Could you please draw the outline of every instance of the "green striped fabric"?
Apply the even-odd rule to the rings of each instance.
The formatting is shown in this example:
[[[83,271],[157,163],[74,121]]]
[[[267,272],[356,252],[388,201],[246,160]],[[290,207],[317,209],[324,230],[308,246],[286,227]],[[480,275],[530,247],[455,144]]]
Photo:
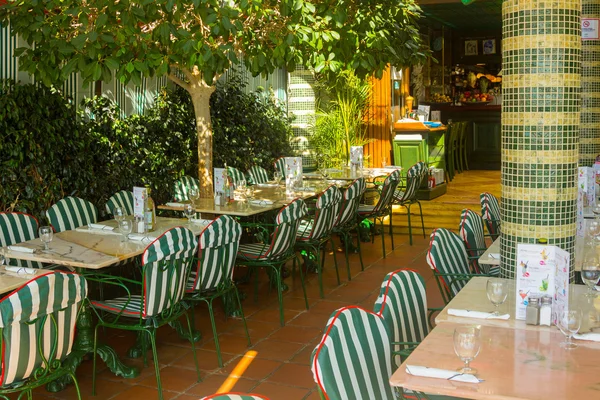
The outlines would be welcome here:
[[[249,176],[250,180],[249,184],[261,184],[266,182],[270,180],[269,179],[268,172],[263,168],[259,166],[256,165],[251,167],[248,171],[247,175]]]
[[[390,339],[383,320],[380,316],[357,306],[348,306],[334,312],[327,324],[324,336],[313,352],[311,367],[314,379],[320,389],[328,400],[366,399],[389,400],[395,399],[389,380],[392,374],[391,351]]]
[[[127,215],[133,215],[133,207],[134,201],[133,196],[133,192],[123,190],[116,193],[110,197],[106,204],[106,210],[109,215],[114,215],[114,210],[117,206],[122,208],[123,212]]]
[[[358,213],[363,217],[367,218],[373,215],[383,215],[389,213],[395,191],[400,181],[400,175],[399,170],[394,170],[385,180],[381,191],[379,200],[375,206],[365,205],[359,206]]]
[[[196,238],[191,231],[183,227],[175,227],[166,232],[148,246],[142,255],[143,277],[143,291],[141,296],[126,296],[104,301],[92,301],[93,306],[113,313],[141,317],[145,319],[156,316],[178,303],[183,297],[191,266],[198,243]]]
[[[392,342],[421,342],[429,332],[429,327],[427,317],[427,302],[424,278],[415,271],[406,269],[401,269],[387,274],[381,286],[380,294],[375,303],[374,311],[382,317],[388,329]],[[407,347],[399,344],[392,344],[395,353]],[[395,367],[400,366],[402,362],[399,353],[394,358]]]
[[[189,200],[188,195],[188,190],[192,188],[199,190],[199,183],[198,179],[188,176],[184,176],[175,182],[174,187],[174,200],[178,202]]]
[[[280,172],[285,179],[286,173],[286,168],[285,157],[281,157],[276,160],[275,159],[274,166],[275,170]]]
[[[0,247],[4,247],[16,244],[37,238],[38,234],[38,221],[32,216],[27,214],[15,212],[0,213]],[[43,268],[42,263],[26,260],[22,260],[11,258],[8,265],[33,268]]]
[[[258,394],[248,394],[231,392],[227,393],[216,394],[204,397],[200,400],[270,400],[266,397]]]
[[[459,233],[464,242],[467,251],[471,259],[471,263],[474,272],[482,272],[488,275],[499,276],[500,270],[500,266],[492,266],[484,264],[479,264],[478,259],[486,250],[486,245],[484,233],[484,225],[482,217],[475,212],[469,209],[463,209],[461,213],[461,221],[459,227]]]
[[[316,204],[316,211],[314,217],[309,221],[302,221],[297,232],[297,240],[301,241],[320,240],[330,235],[335,223],[338,209],[341,199],[341,194],[335,185],[330,185],[326,190],[319,194]]]
[[[488,192],[480,193],[480,201],[483,220],[484,220],[489,233],[494,241],[496,240],[500,234],[501,220],[500,208],[498,200],[494,195]]]
[[[72,230],[90,223],[96,223],[98,213],[96,207],[90,202],[80,198],[72,197],[65,197],[49,208],[46,212],[46,216],[52,226],[56,232],[60,232],[68,230]]]
[[[197,268],[191,272],[186,291],[198,291],[203,292],[217,289],[224,281],[232,281],[236,257],[238,251],[242,230],[241,225],[231,217],[223,215],[214,220],[203,230],[198,239],[199,251],[199,261],[196,265]]]
[[[271,236],[271,241],[268,243],[242,244],[239,248],[238,257],[249,260],[277,260],[285,257],[293,250],[296,240],[296,234],[301,218],[307,214],[307,207],[302,199],[296,199],[288,205],[280,210],[275,219],[276,225],[274,232]]]
[[[246,178],[242,172],[235,168],[230,166],[227,167],[229,178],[232,179],[234,185],[237,185],[239,181],[243,180],[247,179]]]
[[[0,300],[0,331],[2,351],[2,373],[0,385],[4,386],[30,378],[35,379],[36,368],[48,368],[48,363],[57,360],[63,360],[71,351],[75,333],[75,326],[81,304],[87,294],[87,284],[84,278],[77,274],[58,272],[51,272],[32,279],[23,286]]]
[[[356,224],[356,216],[358,208],[360,204],[360,200],[366,189],[365,179],[361,177],[352,182],[345,191],[339,209],[337,218],[335,224],[335,228],[341,228],[347,225],[352,224],[352,225]]]
[[[462,239],[456,234],[445,228],[437,228],[431,233],[429,247],[426,258],[428,265],[440,275],[444,286],[454,297],[466,284],[467,280],[456,280],[452,277],[445,274],[470,274],[467,253]]]
[[[424,162],[420,161],[408,169],[407,174],[407,181],[405,190],[403,191],[396,189],[394,193],[394,200],[401,204],[414,201],[416,197],[418,190],[428,173],[428,170]]]

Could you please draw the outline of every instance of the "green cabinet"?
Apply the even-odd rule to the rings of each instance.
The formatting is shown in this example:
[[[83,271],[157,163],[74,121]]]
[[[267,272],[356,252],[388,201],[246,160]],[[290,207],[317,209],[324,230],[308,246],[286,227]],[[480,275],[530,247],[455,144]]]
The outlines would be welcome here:
[[[415,139],[414,131],[410,134],[398,133],[393,142],[394,164],[402,167],[406,172],[411,166],[420,161],[425,162],[429,167],[445,169],[445,149],[444,145],[446,129],[442,129],[425,132],[419,132],[422,138],[421,140]],[[406,135],[406,139],[401,138]]]
[[[410,167],[420,161],[424,161],[427,162],[427,140],[394,140],[393,144],[394,156],[394,165],[402,167],[403,171],[407,171]]]

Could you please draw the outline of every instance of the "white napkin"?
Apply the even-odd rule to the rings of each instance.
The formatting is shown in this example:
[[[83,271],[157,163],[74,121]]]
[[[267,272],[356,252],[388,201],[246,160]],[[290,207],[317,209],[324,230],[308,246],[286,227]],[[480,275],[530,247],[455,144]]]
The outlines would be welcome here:
[[[476,311],[457,309],[448,309],[448,314],[454,316],[474,318],[481,319],[495,319],[507,320],[511,317],[509,314],[503,314],[496,316],[492,314],[494,313]]]
[[[101,224],[89,223],[91,224],[88,224],[89,229],[113,231],[116,228]]]
[[[261,184],[257,184],[256,186],[261,187],[278,187],[279,185],[275,183],[259,183]]]
[[[470,383],[479,383],[483,381],[479,379],[475,376],[471,374],[461,374],[455,371],[441,369],[410,365],[406,365],[406,372],[411,375],[424,377],[428,377]]]
[[[498,259],[499,261],[500,257],[500,254],[498,253],[490,253],[489,252],[488,257],[494,259]]]
[[[590,332],[589,333],[579,334],[574,334],[573,337],[574,339],[581,340],[600,342],[600,333],[596,333]]]
[[[8,272],[10,272],[18,274],[27,274],[32,275],[36,273],[37,271],[36,269],[30,268],[11,266],[6,266],[5,269]]]
[[[146,243],[148,243],[152,242],[158,238],[156,237],[150,236],[142,234],[136,233],[132,233],[128,235],[128,238],[133,241],[138,241]]]
[[[250,201],[251,204],[260,205],[271,205],[275,204],[272,202],[274,201],[268,200],[255,199]]]
[[[211,220],[207,220],[195,218],[192,218],[189,220],[193,223],[204,225],[208,225],[211,221],[212,222]]]
[[[166,205],[170,207],[183,208],[185,204],[183,203],[171,202],[167,202]]]
[[[9,245],[8,248],[9,249],[12,251],[27,253],[34,253],[35,251],[35,249],[30,248],[22,246],[13,245]]]

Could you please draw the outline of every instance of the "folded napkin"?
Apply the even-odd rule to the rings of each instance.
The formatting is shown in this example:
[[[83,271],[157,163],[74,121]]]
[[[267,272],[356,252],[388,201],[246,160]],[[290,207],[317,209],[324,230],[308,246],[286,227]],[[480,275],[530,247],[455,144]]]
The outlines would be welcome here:
[[[574,339],[581,340],[591,341],[600,342],[600,333],[596,333],[590,332],[589,333],[579,334],[574,334],[573,337]]]
[[[183,203],[171,202],[167,202],[166,205],[170,207],[183,208],[185,204]]]
[[[479,383],[484,381],[479,379],[475,376],[471,374],[462,374],[455,371],[441,369],[410,365],[406,365],[406,372],[411,375],[424,377],[428,377],[462,382],[469,383]]]
[[[494,259],[498,259],[499,261],[500,257],[500,254],[498,253],[490,253],[489,252],[488,257]]]
[[[35,249],[30,248],[22,246],[12,245],[8,246],[8,248],[12,251],[27,253],[34,253],[35,251]]]
[[[271,205],[275,204],[272,202],[274,201],[268,200],[255,199],[250,201],[251,204],[260,205]]]
[[[212,220],[207,220],[196,218],[192,218],[189,220],[193,223],[204,225],[208,225],[211,221]]]
[[[113,231],[116,228],[101,224],[89,223],[91,224],[88,224],[89,229]]]
[[[128,235],[128,238],[133,241],[137,241],[149,243],[152,242],[158,238],[156,237],[150,236],[142,234],[136,233],[132,233]]]
[[[8,272],[10,272],[18,274],[27,274],[32,275],[36,273],[37,271],[36,269],[30,268],[11,266],[6,266],[5,269]]]
[[[275,183],[259,183],[261,184],[257,184],[256,186],[261,187],[278,187],[279,185]]]
[[[503,314],[496,316],[489,312],[483,312],[467,310],[457,309],[448,309],[448,314],[454,316],[474,318],[481,319],[495,319],[507,320],[511,317],[509,314]]]

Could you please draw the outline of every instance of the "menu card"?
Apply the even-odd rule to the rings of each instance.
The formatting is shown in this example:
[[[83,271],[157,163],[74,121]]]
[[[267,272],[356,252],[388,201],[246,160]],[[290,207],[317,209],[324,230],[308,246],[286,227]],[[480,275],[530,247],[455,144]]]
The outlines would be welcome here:
[[[135,223],[138,225],[134,227],[134,232],[141,233],[145,232],[145,209],[147,197],[147,189],[144,187],[133,187],[134,205],[134,211],[133,209]]]
[[[350,151],[350,158],[351,164],[361,168],[363,163],[363,146],[351,146]]]
[[[224,193],[225,191],[225,187],[227,180],[227,170],[224,168],[214,168],[214,181],[213,185],[214,191],[215,194],[219,192]]]
[[[555,246],[532,244],[517,244],[517,261],[515,277],[516,281],[516,302],[515,319],[526,320],[526,309],[530,296],[541,296],[548,295],[553,297],[553,316],[561,309],[567,306],[568,302],[569,262],[569,253]]]
[[[288,178],[291,173],[294,184],[301,186],[302,184],[302,157],[285,157],[286,173],[285,180],[286,178],[286,185],[288,182]]]

